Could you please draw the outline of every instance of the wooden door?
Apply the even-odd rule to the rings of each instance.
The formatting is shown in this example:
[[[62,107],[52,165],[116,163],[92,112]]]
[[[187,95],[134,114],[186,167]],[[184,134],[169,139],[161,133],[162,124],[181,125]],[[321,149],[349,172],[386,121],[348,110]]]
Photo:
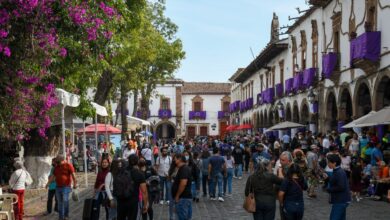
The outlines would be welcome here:
[[[226,129],[228,125],[227,126],[227,122],[223,121],[222,120],[219,124],[220,131],[219,132],[221,139],[222,141],[225,137],[227,132]]]
[[[200,136],[208,136],[208,126],[201,126],[200,129]]]
[[[188,126],[187,129],[187,138],[194,138],[196,135],[196,127],[194,126]]]

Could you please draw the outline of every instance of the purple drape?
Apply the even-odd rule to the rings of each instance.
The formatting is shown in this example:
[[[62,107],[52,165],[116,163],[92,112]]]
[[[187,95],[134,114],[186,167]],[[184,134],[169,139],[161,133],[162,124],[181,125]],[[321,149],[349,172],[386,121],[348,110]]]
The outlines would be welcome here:
[[[293,87],[294,78],[290,78],[290,79],[285,80],[285,94],[287,95],[293,91],[292,89]]]
[[[253,106],[253,98],[248,98],[247,101],[247,109],[251,109]]]
[[[272,103],[274,98],[275,92],[274,88],[270,88],[266,89],[263,93],[264,94],[263,101],[265,103]]]
[[[206,111],[190,111],[189,114],[189,118],[190,120],[197,119],[204,119],[202,120],[206,119]]]
[[[276,93],[276,96],[279,98],[283,97],[283,84],[281,83],[277,84],[275,86]]]
[[[343,121],[338,121],[337,129],[338,133],[340,133],[344,132],[344,128],[342,128],[345,124],[345,122]]]
[[[170,109],[160,109],[158,113],[160,119],[161,118],[170,118],[172,117],[172,113]]]
[[[302,89],[303,79],[303,73],[301,72],[299,73],[298,73],[294,76],[293,80],[294,78],[293,83],[293,90],[296,92],[301,89]]]
[[[381,32],[377,31],[379,32],[366,32],[350,42],[350,55],[351,67],[353,62],[356,59],[367,59],[373,61],[378,61],[380,57],[381,43]]]
[[[314,80],[315,80],[316,68],[307,68],[309,69],[305,69],[305,71],[303,73],[303,86],[306,88],[310,88],[308,87],[313,86]]]
[[[228,112],[222,111],[218,111],[218,119],[222,119],[226,117],[229,117],[230,115],[230,113]]]
[[[337,65],[338,57],[337,53],[335,53],[331,52],[323,56],[322,61],[322,71],[324,75],[325,78],[328,79],[330,78],[332,73]]]

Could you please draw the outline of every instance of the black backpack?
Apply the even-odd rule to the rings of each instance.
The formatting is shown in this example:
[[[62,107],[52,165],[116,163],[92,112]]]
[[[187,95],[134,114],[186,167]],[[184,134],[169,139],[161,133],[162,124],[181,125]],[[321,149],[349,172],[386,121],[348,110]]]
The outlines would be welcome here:
[[[113,185],[113,195],[117,197],[119,199],[128,199],[132,197],[134,193],[134,182],[131,174],[131,170],[127,168],[122,168],[114,178]]]

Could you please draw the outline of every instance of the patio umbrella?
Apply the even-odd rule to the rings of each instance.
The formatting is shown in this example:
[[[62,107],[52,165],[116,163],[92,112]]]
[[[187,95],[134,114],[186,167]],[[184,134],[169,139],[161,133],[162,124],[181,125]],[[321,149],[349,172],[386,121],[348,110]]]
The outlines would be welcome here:
[[[140,134],[142,134],[144,136],[150,137],[154,135],[150,132],[148,131],[141,131]]]
[[[121,132],[121,130],[113,126],[104,124],[93,124],[86,127],[85,126],[85,133],[95,133],[95,127],[97,133],[105,133],[107,127],[107,133],[112,134],[120,134]],[[81,133],[83,133],[84,131],[84,129],[80,129],[76,132]]]
[[[379,111],[368,116],[358,123],[356,125],[359,127],[366,127],[380,125],[390,124],[390,106],[387,106]]]
[[[235,129],[238,130],[252,129],[252,125],[248,124],[244,124],[239,126]]]
[[[360,125],[356,125],[358,124],[368,117],[375,113],[376,113],[376,111],[372,111],[366,115],[363,116],[343,126],[342,128],[348,128],[361,127]]]
[[[232,131],[237,130],[235,129],[239,126],[235,125],[228,125],[230,126],[226,127],[226,131]]]
[[[275,125],[267,129],[266,131],[279,130],[289,129],[294,128],[304,127],[306,126],[298,123],[287,121],[284,122],[282,122]]]

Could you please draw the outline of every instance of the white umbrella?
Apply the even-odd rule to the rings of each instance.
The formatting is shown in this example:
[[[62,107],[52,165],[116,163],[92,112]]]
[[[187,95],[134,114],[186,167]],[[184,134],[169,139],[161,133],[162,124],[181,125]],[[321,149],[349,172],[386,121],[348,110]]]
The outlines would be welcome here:
[[[362,127],[366,127],[380,125],[390,124],[390,106],[387,106],[379,111],[369,116],[368,116],[360,122],[356,124],[358,125],[356,126]]]
[[[357,125],[360,123],[365,119],[375,113],[376,113],[376,111],[372,111],[366,115],[363,116],[343,126],[342,128],[349,128],[364,127],[364,126]]]
[[[65,107],[67,106],[71,107],[75,107],[79,106],[80,102],[80,96],[76,95],[77,94],[70,93],[62,89],[58,88],[56,90],[56,95],[59,101],[59,102],[62,106],[61,110],[62,132],[63,152],[64,156],[66,156],[65,137]]]
[[[266,131],[281,130],[295,128],[301,127],[305,127],[306,126],[298,123],[287,121],[284,122],[282,122],[275,125],[267,129]]]

